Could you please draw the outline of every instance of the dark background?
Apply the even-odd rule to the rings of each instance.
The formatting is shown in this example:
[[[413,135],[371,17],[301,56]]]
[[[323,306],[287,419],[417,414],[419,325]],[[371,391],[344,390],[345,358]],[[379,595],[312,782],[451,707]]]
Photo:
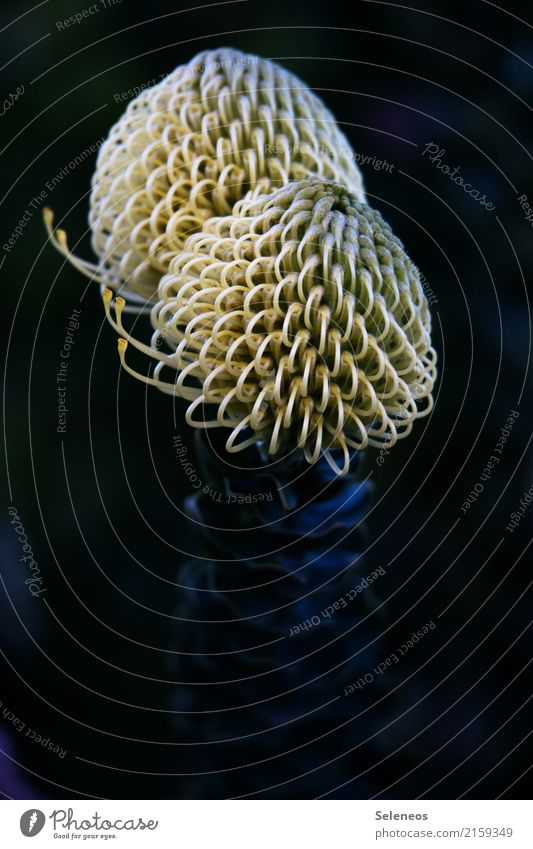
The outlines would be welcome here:
[[[376,487],[368,521],[368,548],[360,574],[384,566],[377,591],[386,604],[386,624],[375,625],[381,659],[430,619],[439,626],[403,659],[393,717],[406,716],[381,734],[376,759],[387,758],[368,784],[358,780],[358,758],[346,759],[345,772],[355,780],[338,793],[326,767],[328,740],[317,741],[308,749],[313,781],[290,781],[281,792],[287,796],[381,795],[388,798],[525,796],[531,748],[530,542],[533,506],[512,534],[505,527],[533,482],[531,452],[530,308],[525,286],[532,275],[533,231],[517,199],[525,193],[532,204],[533,18],[519,3],[418,2],[419,9],[381,2],[226,3],[179,11],[174,3],[121,1],[60,32],[55,23],[86,6],[51,0],[28,13],[29,4],[9,3],[2,6],[2,88],[5,98],[23,84],[26,91],[2,118],[2,244],[7,240],[32,200],[73,157],[105,135],[126,106],[112,95],[160,76],[205,49],[226,45],[276,60],[306,81],[328,103],[356,151],[392,163],[392,172],[362,166],[369,202],[379,208],[424,274],[437,300],[432,309],[439,364],[436,410],[378,466],[376,451],[364,459]],[[5,366],[5,457],[8,473],[1,527],[0,656],[0,706],[68,751],[63,759],[23,736],[1,715],[0,788],[5,796],[147,798],[189,795],[174,777],[183,762],[168,721],[173,633],[184,625],[172,618],[178,598],[176,574],[196,545],[180,506],[191,490],[175,458],[173,435],[181,432],[194,457],[193,439],[182,419],[184,407],[120,373],[114,332],[105,324],[99,294],[47,244],[39,211],[35,211],[11,252],[1,251]],[[80,255],[91,258],[86,219],[94,156],[73,170],[46,198]],[[56,378],[67,319],[74,307],[82,310],[69,369],[67,433],[57,434]],[[46,583],[46,595],[33,599],[26,588],[19,542],[10,524],[9,505],[16,506]],[[460,507],[479,480],[511,410],[520,412],[499,462],[477,500],[464,515]],[[431,141],[446,151],[442,157],[496,206],[489,212],[422,155]],[[228,794],[223,773],[210,791],[222,799]],[[265,773],[263,797],[273,796]],[[276,781],[285,776],[281,758]]]

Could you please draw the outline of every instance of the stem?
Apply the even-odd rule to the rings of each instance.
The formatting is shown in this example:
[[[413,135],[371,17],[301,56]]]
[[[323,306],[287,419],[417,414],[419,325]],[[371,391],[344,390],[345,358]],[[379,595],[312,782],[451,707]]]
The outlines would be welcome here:
[[[268,458],[255,446],[236,459],[202,433],[196,446],[203,479],[210,488],[185,499],[199,556],[182,565],[174,649],[174,678],[184,683],[175,686],[171,708],[177,712],[175,726],[179,741],[188,745],[180,750],[180,771],[197,774],[179,779],[180,798],[220,798],[255,793],[266,798],[312,798],[355,774],[353,760],[343,757],[327,768],[320,765],[346,751],[355,738],[363,740],[378,721],[379,710],[369,710],[362,721],[353,718],[376,700],[376,686],[364,686],[345,696],[346,687],[372,671],[376,661],[376,643],[370,645],[376,625],[376,596],[373,586],[361,587],[361,582],[373,569],[362,562],[363,536],[362,520],[367,507],[370,485],[351,475],[337,478],[323,458],[311,467],[300,457]],[[370,756],[368,745],[358,749],[357,765]],[[276,789],[265,789],[288,779],[296,779]],[[353,798],[353,787],[348,788],[347,797]],[[361,795],[370,789],[361,783]]]

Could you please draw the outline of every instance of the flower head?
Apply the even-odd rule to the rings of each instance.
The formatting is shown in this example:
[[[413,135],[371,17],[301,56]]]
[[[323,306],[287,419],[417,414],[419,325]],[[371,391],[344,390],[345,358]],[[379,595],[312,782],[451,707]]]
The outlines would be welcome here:
[[[299,79],[273,62],[230,49],[203,52],[150,88],[141,91],[114,126],[99,151],[90,200],[90,221],[93,248],[99,259],[97,267],[70,254],[63,230],[54,235],[56,245],[80,270],[109,287],[153,299],[158,284],[189,234],[199,231],[210,217],[230,214],[235,203],[249,193],[256,195],[311,175],[348,184],[356,198],[364,199],[361,175],[348,142],[321,100]],[[46,222],[52,238],[52,216],[48,211]]]
[[[115,301],[117,319],[112,318],[110,290],[104,295],[108,317],[120,334],[119,349],[125,368],[147,382],[191,401],[187,414],[188,424],[199,427],[228,427],[232,431],[227,442],[228,451],[237,451],[254,441],[262,441],[270,453],[298,446],[312,464],[323,451],[336,472],[348,471],[350,451],[372,446],[391,445],[411,431],[414,419],[431,411],[436,355],[430,340],[431,319],[418,272],[401,243],[378,213],[341,185],[316,179],[290,183],[274,192],[238,202],[231,215],[207,219],[201,232],[190,236],[169,264],[168,273],[161,279],[151,319],[155,330],[150,347],[130,336],[122,324],[123,299]],[[128,340],[157,361],[153,379],[132,372],[124,357]],[[166,366],[178,372],[170,382],[161,375]],[[330,452],[341,448],[343,459],[340,467]],[[171,354],[161,352],[161,337],[172,348]]]

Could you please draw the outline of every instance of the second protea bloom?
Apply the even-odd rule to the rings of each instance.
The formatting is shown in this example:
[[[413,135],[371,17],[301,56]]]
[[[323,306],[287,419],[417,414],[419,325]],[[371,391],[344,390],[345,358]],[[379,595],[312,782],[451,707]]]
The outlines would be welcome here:
[[[323,102],[297,77],[271,61],[228,48],[200,53],[186,65],[180,65],[159,83],[140,92],[113,126],[99,152],[91,189],[89,217],[94,251],[100,260],[96,266],[70,254],[63,230],[54,235],[56,245],[80,270],[109,287],[152,300],[159,281],[188,235],[201,229],[205,221],[213,216],[230,214],[235,203],[250,193],[264,193],[292,181],[315,175],[324,179],[344,181],[360,199],[364,199],[362,178],[350,146]],[[48,213],[47,224],[52,236],[52,216]]]
[[[208,219],[201,233],[190,236],[161,281],[151,321],[156,329],[150,348],[129,336],[122,323],[123,299],[116,300],[117,322],[111,317],[111,291],[105,294],[108,316],[123,338],[118,342],[124,366],[127,340],[157,360],[153,379],[134,374],[166,391],[191,400],[186,419],[191,426],[230,428],[227,449],[234,452],[260,440],[271,454],[298,447],[313,464],[323,452],[336,472],[347,472],[351,450],[392,444],[410,432],[415,419],[431,411],[436,357],[430,338],[431,319],[418,270],[382,216],[341,185],[313,179],[292,183],[272,193],[237,203],[231,215]],[[161,338],[173,349],[169,355],[162,352]],[[165,380],[165,366],[176,371]]]

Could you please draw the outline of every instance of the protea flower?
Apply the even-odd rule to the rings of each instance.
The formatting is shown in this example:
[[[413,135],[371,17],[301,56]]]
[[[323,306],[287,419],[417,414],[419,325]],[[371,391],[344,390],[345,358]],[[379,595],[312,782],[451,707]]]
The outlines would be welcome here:
[[[160,280],[189,234],[199,231],[210,217],[230,214],[235,203],[249,193],[261,193],[311,175],[347,183],[358,200],[364,200],[361,175],[348,142],[321,100],[298,78],[272,62],[229,49],[203,52],[150,88],[143,90],[129,105],[100,148],[92,184],[89,217],[93,248],[99,259],[97,266],[70,254],[64,231],[58,231],[54,239],[56,246],[82,272],[113,289],[136,293],[147,299],[154,297]],[[48,210],[46,221],[52,237],[52,215]]]
[[[308,462],[314,464],[322,452],[338,473],[347,473],[351,451],[371,446],[391,445],[411,431],[414,419],[431,411],[436,355],[430,340],[431,319],[419,272],[382,216],[342,185],[314,179],[289,184],[271,193],[237,203],[231,216],[209,218],[200,233],[190,236],[161,279],[151,317],[155,332],[149,347],[127,333],[121,319],[124,299],[115,299],[116,322],[111,314],[111,290],[103,294],[108,317],[120,334],[119,351],[127,371],[162,390],[191,401],[186,418],[190,426],[231,428],[226,447],[232,453],[260,440],[271,454],[296,447],[302,449]],[[152,379],[132,371],[124,359],[128,341],[157,361]],[[340,448],[343,458],[340,467],[330,452]],[[163,378],[165,366],[176,371],[170,381]],[[162,338],[173,350],[168,354],[161,350]]]
[[[64,232],[55,233],[56,246],[82,271],[102,283],[107,318],[120,335],[119,350],[125,370],[163,391],[189,400],[187,422],[196,428],[230,428],[227,451],[248,450],[249,468],[232,469],[232,458],[204,443],[199,450],[209,488],[215,479],[216,500],[202,487],[185,505],[201,556],[181,566],[178,620],[173,639],[178,680],[173,695],[177,735],[185,745],[180,771],[188,777],[181,794],[201,798],[282,793],[289,779],[306,798],[347,785],[357,768],[365,775],[362,795],[378,792],[366,775],[374,766],[382,719],[370,686],[351,700],[343,698],[345,682],[366,680],[377,659],[376,615],[381,607],[368,587],[358,596],[363,549],[362,520],[371,486],[345,474],[367,445],[389,446],[410,432],[414,419],[431,411],[436,357],[430,338],[431,319],[417,268],[380,214],[365,203],[361,179],[350,149],[324,106],[301,82],[272,63],[228,50],[202,54],[133,101],[101,150],[93,183],[90,219],[98,267],[70,256]],[[113,289],[152,307],[153,336],[149,345],[134,337],[122,324],[126,303]],[[124,359],[128,342],[157,362],[151,378],[135,372]],[[344,762],[347,741],[356,756]],[[322,747],[326,739],[328,751],[325,768]],[[215,778],[219,769],[224,775],[224,786]],[[270,492],[267,504],[255,497]]]

